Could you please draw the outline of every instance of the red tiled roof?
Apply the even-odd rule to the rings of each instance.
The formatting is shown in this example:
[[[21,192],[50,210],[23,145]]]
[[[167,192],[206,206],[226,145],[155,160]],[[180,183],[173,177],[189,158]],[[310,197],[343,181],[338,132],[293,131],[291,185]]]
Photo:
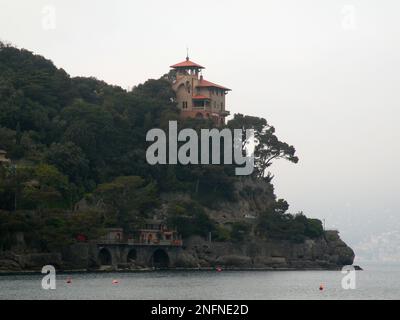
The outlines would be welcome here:
[[[211,82],[203,79],[202,78],[199,82],[198,87],[213,87],[221,89],[228,91],[231,91],[231,89],[227,88],[217,84]]]
[[[174,65],[170,66],[172,68],[180,68],[191,67],[195,68],[204,69],[204,67],[200,65],[189,60],[186,60],[184,61]]]
[[[210,98],[203,95],[196,95],[191,98],[194,100],[210,100]]]

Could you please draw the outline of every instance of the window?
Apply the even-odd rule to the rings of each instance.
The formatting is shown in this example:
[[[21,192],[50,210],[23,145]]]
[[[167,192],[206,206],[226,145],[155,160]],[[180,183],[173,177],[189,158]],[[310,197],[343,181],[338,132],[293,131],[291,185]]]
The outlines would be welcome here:
[[[186,81],[186,85],[187,91],[190,95],[191,92],[191,86],[189,81]]]
[[[187,109],[188,105],[187,101],[183,101],[182,104],[182,109]]]

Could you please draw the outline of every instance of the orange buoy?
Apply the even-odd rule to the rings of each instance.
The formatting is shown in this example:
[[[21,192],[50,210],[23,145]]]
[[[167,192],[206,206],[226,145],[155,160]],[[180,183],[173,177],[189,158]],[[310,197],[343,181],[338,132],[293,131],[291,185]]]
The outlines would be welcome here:
[[[324,285],[322,284],[320,284],[319,290],[322,291],[324,290]]]
[[[113,279],[112,284],[117,285],[115,284],[119,284],[119,281],[118,280],[114,280]]]
[[[69,276],[66,281],[67,284],[71,284],[72,282],[72,280]]]

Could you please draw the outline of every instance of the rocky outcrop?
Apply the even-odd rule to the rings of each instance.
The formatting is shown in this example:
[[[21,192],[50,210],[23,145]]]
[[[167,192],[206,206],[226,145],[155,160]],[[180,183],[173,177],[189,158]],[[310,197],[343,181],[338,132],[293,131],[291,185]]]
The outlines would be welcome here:
[[[302,243],[295,243],[288,241],[274,240],[252,241],[239,243],[225,242],[208,242],[200,237],[193,237],[185,241],[183,250],[179,250],[174,257],[174,266],[180,268],[214,268],[218,266],[235,269],[338,269],[345,265],[352,265],[354,258],[354,252],[340,238],[337,231],[326,231],[322,238],[306,240]],[[25,270],[34,271],[40,271],[44,265],[54,265],[57,269],[68,270],[90,270],[99,269],[98,259],[99,249],[95,244],[85,243],[78,243],[64,248],[58,253],[21,253],[17,254],[9,252],[0,254],[0,272],[17,272]],[[132,269],[130,265],[122,268],[120,261],[115,261],[120,263],[114,267],[125,269]],[[141,265],[141,268],[152,267],[149,265]]]
[[[193,237],[184,242],[185,249],[179,262],[180,266],[189,268],[221,266],[243,268],[284,268],[305,269],[309,268],[336,269],[344,265],[352,265],[355,256],[353,250],[341,240],[337,231],[325,231],[323,236],[317,239],[309,239],[300,244],[284,240],[258,240],[254,233],[249,237],[253,240],[244,243],[218,242],[210,243],[199,237]],[[244,221],[254,226],[260,213],[265,212],[275,201],[273,186],[265,182],[249,178],[240,178],[235,183],[235,202],[219,202],[217,207],[203,207],[207,214],[220,225],[229,227],[231,223]],[[163,204],[159,213],[166,217],[168,204],[174,201],[191,201],[190,195],[181,193],[169,193],[162,196]]]
[[[219,224],[224,224],[252,219],[258,216],[260,212],[267,210],[275,200],[273,185],[261,181],[246,177],[243,177],[238,179],[234,184],[234,195],[235,201],[222,201],[203,207],[206,213],[215,221]],[[162,205],[160,209],[155,211],[156,214],[161,217],[167,217],[168,205],[172,202],[178,201],[187,202],[193,200],[188,193],[177,192],[175,193],[165,193],[161,194]]]
[[[286,240],[259,240],[253,231],[248,242],[208,242],[199,237],[192,237],[184,240],[184,247],[174,259],[176,260],[175,266],[183,268],[209,268],[220,266],[229,268],[256,269],[278,268],[283,269],[337,269],[345,265],[352,265],[354,258],[354,251],[341,240],[337,231],[325,231],[322,237],[315,239],[308,239],[301,243],[296,243]],[[15,253],[0,253],[0,271],[40,270],[44,265],[51,264],[66,269],[80,269],[91,270],[100,268],[98,261],[99,249],[95,244],[85,243],[78,243],[61,249],[59,253],[31,253],[24,240],[23,234],[17,234],[15,238],[15,244],[11,251]],[[245,221],[249,224],[255,226],[258,215],[268,209],[275,200],[272,184],[248,178],[240,178],[235,183],[235,201],[218,202],[218,206],[203,207],[205,211],[219,226],[228,226],[233,223]],[[170,202],[181,201],[185,202],[192,200],[189,194],[183,193],[166,193],[161,195],[161,206],[155,213],[164,219],[168,218],[168,209]],[[82,201],[77,205],[76,210],[89,209],[94,205],[100,211],[102,207],[100,202],[90,203],[86,201]],[[132,264],[123,259],[119,265],[124,268],[132,268]],[[139,264],[134,268],[142,268],[149,267],[149,265]]]
[[[12,272],[25,270],[34,271],[40,271],[44,265],[51,265],[59,268],[63,265],[61,254],[59,253],[35,253],[21,254],[17,254],[10,252],[4,252],[0,254],[0,271],[5,272]]]
[[[185,249],[179,266],[188,268],[199,267],[211,267],[220,266],[236,268],[278,268],[282,269],[286,268],[295,269],[337,269],[345,265],[352,265],[354,258],[354,252],[340,238],[337,231],[326,231],[324,237],[314,240],[307,240],[303,243],[294,243],[287,241],[266,240],[241,243],[229,243],[207,242],[199,237],[194,237],[188,240],[185,244]]]

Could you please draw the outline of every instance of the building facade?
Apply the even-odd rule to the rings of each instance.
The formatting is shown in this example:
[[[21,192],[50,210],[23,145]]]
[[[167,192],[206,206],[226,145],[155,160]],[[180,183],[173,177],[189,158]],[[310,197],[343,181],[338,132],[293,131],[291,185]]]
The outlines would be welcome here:
[[[140,228],[135,230],[132,234],[125,234],[122,228],[107,228],[104,236],[94,241],[97,243],[106,244],[118,244],[139,245],[162,246],[182,246],[182,238],[176,229],[170,229],[163,220],[151,220],[146,220],[144,224]],[[86,236],[82,234],[77,237],[77,242],[87,242]]]
[[[211,119],[218,125],[222,125],[225,123],[225,119],[230,113],[226,109],[226,94],[232,90],[225,87],[211,82],[204,79],[202,73],[204,67],[189,60],[188,56],[185,61],[171,66],[171,67],[176,73],[176,78],[173,84],[173,89],[176,93],[177,102],[178,106],[181,110],[181,114],[183,118],[188,118]]]
[[[10,159],[7,158],[7,152],[3,150],[0,150],[0,164],[9,164],[11,163]]]
[[[169,229],[165,222],[161,220],[147,220],[144,225],[142,229],[137,230],[138,244],[148,245],[175,246],[182,246],[182,238],[178,233],[176,229]]]

